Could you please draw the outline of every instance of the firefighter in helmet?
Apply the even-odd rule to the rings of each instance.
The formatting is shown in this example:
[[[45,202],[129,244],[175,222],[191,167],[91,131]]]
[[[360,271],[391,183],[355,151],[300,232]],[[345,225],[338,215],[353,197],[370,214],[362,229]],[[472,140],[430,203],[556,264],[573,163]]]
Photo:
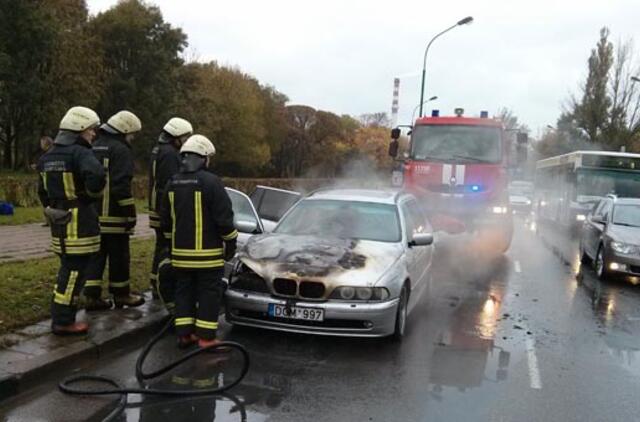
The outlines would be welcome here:
[[[160,229],[160,207],[164,188],[171,177],[179,172],[181,160],[180,155],[180,149],[182,145],[193,132],[192,124],[184,119],[177,117],[172,117],[165,125],[151,153],[149,173],[149,225],[155,232],[156,238],[154,253],[150,275],[150,283],[155,296],[161,296],[168,310],[172,311],[174,307],[173,299],[169,293],[162,294],[163,290],[168,290],[160,285],[159,266],[167,256],[166,242],[162,237],[162,233]]]
[[[203,348],[217,343],[216,334],[219,313],[225,286],[222,280],[225,260],[229,260],[235,255],[237,232],[234,227],[234,217],[231,201],[221,180],[207,169],[215,150],[210,140],[201,135],[192,135],[181,148],[182,161],[180,172],[172,177],[165,188],[161,213],[161,223],[164,236],[171,241],[171,262],[176,280],[176,315],[175,324],[178,337],[178,346],[187,347],[196,342]]]
[[[53,333],[60,335],[75,334],[85,334],[89,328],[86,322],[76,322],[77,299],[86,279],[86,270],[91,258],[100,249],[100,231],[97,213],[91,203],[101,196],[105,183],[105,171],[95,157],[91,148],[100,120],[96,112],[86,107],[77,106],[70,109],[61,120],[58,133],[51,148],[38,160],[37,169],[40,174],[38,193],[51,229],[53,251],[60,257],[60,266],[54,290],[51,309]]]
[[[100,252],[93,258],[89,267],[88,276],[84,291],[87,301],[86,309],[90,311],[110,309],[111,301],[102,299],[102,279],[107,259],[109,263],[108,287],[116,307],[128,306],[133,307],[143,305],[144,299],[141,295],[130,293],[130,237],[136,225],[136,210],[131,186],[134,173],[134,159],[131,143],[136,135],[142,128],[140,119],[130,111],[123,110],[115,114],[99,128],[98,136],[93,145],[94,154],[102,165],[107,175],[107,183],[101,200],[95,204],[99,216],[101,239]]]

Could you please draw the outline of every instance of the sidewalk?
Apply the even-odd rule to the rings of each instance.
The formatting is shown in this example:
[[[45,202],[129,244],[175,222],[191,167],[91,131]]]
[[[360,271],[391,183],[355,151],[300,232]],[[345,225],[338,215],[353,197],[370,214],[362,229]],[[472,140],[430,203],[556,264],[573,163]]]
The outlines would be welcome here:
[[[50,231],[49,227],[44,227],[39,223],[13,226],[0,226],[0,263],[25,260],[50,256],[54,254],[50,250]],[[136,231],[133,238],[145,238],[153,235],[153,230],[148,227],[148,214],[138,214],[137,221]]]
[[[146,338],[149,334],[157,332],[165,322],[167,314],[160,302],[152,300],[149,292],[145,294],[146,303],[140,307],[106,311],[87,314],[83,311],[78,312],[78,319],[89,321],[90,329],[88,336],[70,337],[60,337],[50,333],[50,319],[0,337],[0,402],[38,384],[42,378],[54,372],[60,372],[61,368],[66,368],[70,371],[80,366],[81,363],[99,359],[107,354]]]

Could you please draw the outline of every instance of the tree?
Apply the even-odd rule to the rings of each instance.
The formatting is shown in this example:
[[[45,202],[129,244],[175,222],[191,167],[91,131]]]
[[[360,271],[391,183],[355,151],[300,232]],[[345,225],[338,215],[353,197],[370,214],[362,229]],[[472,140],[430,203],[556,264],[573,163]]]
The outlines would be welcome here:
[[[278,114],[278,102],[285,99],[275,90],[265,92],[256,80],[236,69],[221,67],[214,62],[205,64],[193,63],[182,67],[177,83],[181,93],[176,102],[176,113],[189,118],[197,132],[204,134],[212,139],[217,149],[216,160],[216,170],[228,175],[255,175],[268,164],[271,158],[271,142],[276,143],[274,139],[282,129],[279,122],[266,122]],[[268,131],[274,130],[275,134]]]
[[[164,20],[159,8],[148,4],[140,0],[122,0],[116,6],[96,16],[90,23],[90,31],[97,36],[104,56],[105,77],[104,92],[98,104],[98,113],[105,118],[122,109],[127,109],[137,114],[142,121],[143,127],[142,133],[135,145],[136,150],[142,157],[146,155],[162,126],[173,113],[173,100],[179,93],[175,90],[177,73],[183,63],[180,54],[187,45],[187,37],[180,28],[175,28]]]
[[[587,134],[591,142],[597,142],[602,141],[602,135],[607,125],[609,110],[612,104],[607,88],[609,77],[609,73],[613,64],[613,57],[614,49],[612,44],[608,39],[610,33],[607,27],[603,27],[600,32],[600,38],[596,47],[592,51],[588,61],[588,75],[582,87],[582,98],[580,102],[573,101],[573,114],[579,128],[583,129]]]
[[[2,146],[3,163],[6,168],[15,169],[23,154],[20,142],[34,135],[32,121],[38,114],[41,105],[46,99],[45,78],[47,62],[53,43],[53,30],[44,9],[42,1],[0,0],[0,142]]]
[[[375,113],[370,113],[362,114],[359,119],[362,125],[366,127],[384,127],[389,128],[391,125],[391,120],[385,112],[377,112]]]

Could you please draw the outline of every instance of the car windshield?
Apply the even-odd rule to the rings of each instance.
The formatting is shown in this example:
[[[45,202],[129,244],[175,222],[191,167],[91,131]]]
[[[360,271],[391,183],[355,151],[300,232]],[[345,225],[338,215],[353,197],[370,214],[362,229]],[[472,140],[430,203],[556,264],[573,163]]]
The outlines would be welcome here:
[[[608,194],[614,193],[620,196],[636,196],[640,189],[640,172],[617,171],[597,170],[579,170],[577,177],[577,194],[583,196],[605,196]]]
[[[284,218],[274,231],[275,233],[305,235],[311,235],[385,242],[398,242],[401,238],[399,221],[396,207],[392,205],[354,201],[330,200],[317,200],[309,199],[301,202],[288,214]]]
[[[415,127],[411,136],[411,157],[420,160],[438,160],[457,163],[499,163],[502,157],[501,146],[501,136],[500,129],[495,127],[460,125],[421,125]]]
[[[629,226],[640,227],[640,205],[625,204],[623,205],[616,205],[614,209],[613,218],[613,224]]]

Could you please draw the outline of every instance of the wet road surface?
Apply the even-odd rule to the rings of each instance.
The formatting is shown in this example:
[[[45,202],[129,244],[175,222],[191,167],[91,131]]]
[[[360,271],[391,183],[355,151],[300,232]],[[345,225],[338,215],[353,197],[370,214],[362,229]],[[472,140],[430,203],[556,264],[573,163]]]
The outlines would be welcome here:
[[[444,239],[439,245],[431,295],[410,316],[407,336],[401,344],[383,340],[347,339],[288,334],[262,330],[224,327],[226,338],[245,344],[251,354],[252,366],[243,383],[232,390],[233,396],[195,399],[145,399],[133,395],[122,421],[381,421],[640,421],[640,352],[640,287],[620,282],[600,283],[592,270],[579,268],[576,246],[555,229],[541,228],[534,234],[521,219],[510,251],[500,259],[486,260],[462,252],[459,243]],[[1,421],[53,420],[57,421],[100,420],[113,408],[113,400],[69,398],[56,391],[54,380],[43,380],[41,386],[0,406]],[[238,370],[233,356],[207,356],[162,378],[155,386],[182,388],[226,383]],[[66,368],[112,375],[134,386],[133,368],[138,351],[133,347],[105,360],[101,368]],[[173,342],[167,338],[154,353],[152,365],[159,365],[177,355]]]

